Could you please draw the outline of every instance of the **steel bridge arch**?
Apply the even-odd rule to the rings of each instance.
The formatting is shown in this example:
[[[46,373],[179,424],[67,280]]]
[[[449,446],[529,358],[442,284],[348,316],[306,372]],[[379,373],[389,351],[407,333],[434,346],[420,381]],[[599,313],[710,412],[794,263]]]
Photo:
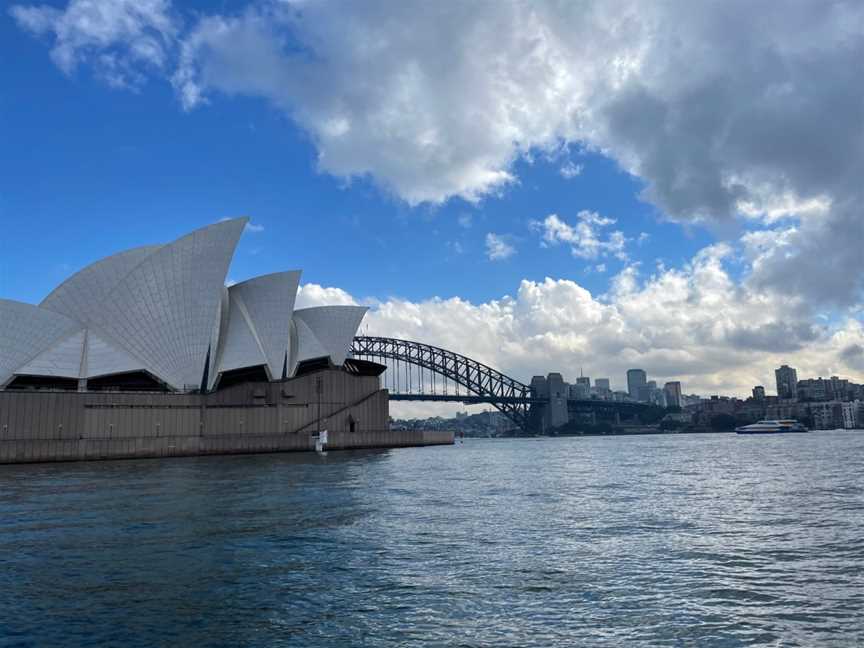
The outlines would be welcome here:
[[[460,354],[438,347],[418,342],[394,338],[358,336],[353,339],[351,354],[356,359],[389,359],[404,362],[427,369],[461,386],[483,401],[493,405],[521,429],[527,431],[529,427],[529,408],[532,402],[530,387],[484,364]]]

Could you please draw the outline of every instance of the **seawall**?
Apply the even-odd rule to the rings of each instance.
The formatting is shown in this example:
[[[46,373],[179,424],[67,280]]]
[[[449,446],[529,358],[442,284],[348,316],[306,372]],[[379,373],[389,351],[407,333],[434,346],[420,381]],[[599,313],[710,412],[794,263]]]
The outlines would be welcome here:
[[[14,463],[299,451],[314,450],[316,429],[328,429],[328,449],[381,448],[453,444],[453,432],[389,430],[389,399],[387,391],[380,388],[376,377],[350,375],[340,370],[329,370],[281,382],[240,384],[211,394],[175,394],[161,393],[0,391],[0,463]]]

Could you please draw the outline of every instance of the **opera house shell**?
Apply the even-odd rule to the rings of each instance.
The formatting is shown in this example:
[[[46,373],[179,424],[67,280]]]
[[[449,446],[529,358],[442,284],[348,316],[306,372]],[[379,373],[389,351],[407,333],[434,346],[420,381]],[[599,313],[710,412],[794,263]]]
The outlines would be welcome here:
[[[299,375],[308,365],[334,367],[343,365],[366,309],[358,306],[329,306],[294,310],[301,271],[286,271],[257,277],[226,287],[228,267],[248,219],[242,218],[220,222],[189,233],[171,243],[134,248],[97,261],[74,274],[56,288],[38,305],[0,299],[0,389],[56,388],[79,391],[132,390],[206,393],[242,380],[280,380]]]

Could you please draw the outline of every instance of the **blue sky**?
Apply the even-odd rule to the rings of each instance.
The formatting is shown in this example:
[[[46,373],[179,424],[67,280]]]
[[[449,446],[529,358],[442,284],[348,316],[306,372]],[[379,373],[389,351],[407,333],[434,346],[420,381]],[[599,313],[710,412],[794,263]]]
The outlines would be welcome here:
[[[237,280],[290,266],[304,268],[304,280],[342,287],[355,295],[383,298],[394,295],[411,299],[458,296],[480,302],[512,292],[522,278],[571,277],[596,294],[606,292],[610,277],[625,264],[607,259],[605,273],[594,270],[599,260],[574,258],[565,245],[541,250],[539,234],[528,225],[553,213],[571,221],[583,209],[616,219],[617,228],[634,241],[645,231],[648,239],[627,249],[633,260],[652,267],[658,259],[679,266],[712,238],[703,226],[687,230],[662,220],[656,209],[637,198],[642,184],[605,156],[564,145],[556,152],[537,151],[531,160],[518,160],[513,169],[519,181],[474,204],[456,197],[443,204],[411,207],[367,177],[343,179],[318,171],[314,143],[292,121],[259,98],[227,97],[189,113],[182,110],[168,85],[152,82],[139,92],[117,91],[80,70],[68,78],[47,58],[44,45],[4,17],[0,34],[5,59],[17,62],[3,68],[5,96],[2,109],[4,150],[17,152],[1,158],[3,216],[11,228],[3,242],[2,283],[4,297],[37,302],[71,271],[112,252],[145,243],[164,241],[221,218],[245,215],[264,231],[247,233],[230,273]],[[501,234],[517,251],[510,259],[490,262],[485,253],[486,233]],[[583,168],[578,176],[565,179],[560,170],[568,161]]]
[[[462,3],[449,5],[259,1],[173,3],[168,0],[58,0],[46,3],[13,3],[0,16],[0,187],[0,297],[36,303],[73,271],[102,256],[139,244],[163,242],[222,218],[246,215],[252,219],[228,276],[232,281],[286,268],[303,268],[308,300],[334,298],[373,305],[367,323],[381,333],[420,337],[487,360],[522,377],[558,368],[572,375],[580,367],[615,377],[629,366],[644,366],[659,379],[681,378],[696,390],[736,394],[770,378],[775,362],[798,362],[802,372],[863,376],[860,194],[862,103],[852,70],[864,49],[860,5],[840,2],[830,13],[799,5],[786,12],[763,6],[749,21],[731,8],[644,2],[599,3],[590,13],[545,3]],[[813,45],[800,44],[805,25]]]

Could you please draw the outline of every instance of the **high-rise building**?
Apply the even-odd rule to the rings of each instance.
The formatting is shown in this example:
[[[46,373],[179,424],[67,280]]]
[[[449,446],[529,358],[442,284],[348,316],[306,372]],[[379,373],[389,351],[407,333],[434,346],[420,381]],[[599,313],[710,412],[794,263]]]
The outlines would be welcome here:
[[[666,404],[670,407],[682,407],[682,396],[681,383],[678,381],[674,381],[670,382],[665,382],[664,389],[666,396]]]
[[[645,371],[641,369],[631,369],[627,371],[627,385],[630,398],[634,400],[639,400],[640,390],[641,389],[647,386],[647,375]]]
[[[570,388],[570,398],[581,400],[588,399],[590,396],[590,387],[583,382],[578,382],[571,385]]]
[[[576,379],[576,384],[584,385],[588,388],[590,389],[590,377],[585,377],[581,376]]]
[[[548,373],[546,380],[546,384],[548,391],[549,402],[544,412],[546,419],[546,428],[555,428],[565,424],[568,422],[567,400],[569,396],[569,386],[563,379],[562,375],[558,372]]]
[[[603,390],[607,391],[611,391],[610,382],[609,378],[597,378],[595,381],[595,387],[598,391]]]
[[[650,404],[665,408],[668,406],[665,390],[659,389],[653,388],[655,389],[648,388],[648,398],[647,400]]]
[[[797,398],[797,370],[787,365],[783,365],[775,370],[775,374],[778,397],[782,398],[791,399]]]
[[[752,391],[753,397],[756,401],[761,401],[765,400],[765,390],[764,386],[759,385],[754,387]]]

